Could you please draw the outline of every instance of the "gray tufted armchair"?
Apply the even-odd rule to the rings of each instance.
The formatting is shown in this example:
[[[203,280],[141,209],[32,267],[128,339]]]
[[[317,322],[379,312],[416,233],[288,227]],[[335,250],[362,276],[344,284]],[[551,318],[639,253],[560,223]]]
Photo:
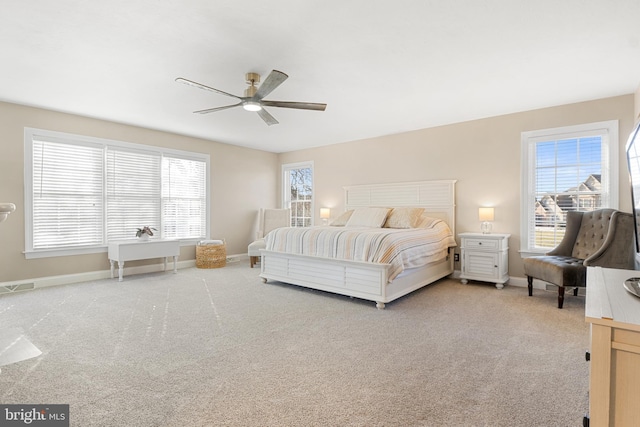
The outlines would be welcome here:
[[[563,307],[565,287],[574,288],[574,295],[577,295],[578,287],[586,287],[586,266],[598,266],[623,269],[634,269],[634,228],[632,215],[612,209],[602,209],[589,212],[568,211],[565,234],[563,239],[557,247],[545,255],[523,258],[525,275],[527,276],[529,296],[532,296],[534,278],[558,286],[558,309]]]

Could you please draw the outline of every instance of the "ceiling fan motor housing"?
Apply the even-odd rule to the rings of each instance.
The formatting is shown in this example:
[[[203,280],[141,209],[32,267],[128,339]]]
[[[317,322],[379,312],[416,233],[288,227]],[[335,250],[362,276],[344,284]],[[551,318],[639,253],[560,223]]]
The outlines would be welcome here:
[[[259,83],[260,81],[260,74],[251,72],[245,74],[245,78],[246,82],[250,84]]]
[[[253,97],[257,91],[257,86],[256,88],[255,84],[260,82],[260,75],[257,73],[250,72],[245,74],[245,78],[246,82],[251,85],[249,87],[245,89],[244,94],[245,97]]]

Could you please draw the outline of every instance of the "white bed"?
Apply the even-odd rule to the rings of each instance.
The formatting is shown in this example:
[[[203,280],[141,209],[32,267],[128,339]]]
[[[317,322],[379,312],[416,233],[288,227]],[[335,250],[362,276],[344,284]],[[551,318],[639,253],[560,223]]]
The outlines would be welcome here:
[[[440,260],[421,267],[408,269],[390,281],[390,264],[345,260],[267,250],[262,250],[261,275],[264,282],[272,280],[377,302],[376,306],[380,309],[384,308],[385,304],[447,276],[453,272],[453,256],[452,252]],[[401,183],[365,185],[345,187],[345,211],[362,207],[417,207],[424,208],[424,213],[431,217],[444,220],[455,237],[455,180],[441,180]]]

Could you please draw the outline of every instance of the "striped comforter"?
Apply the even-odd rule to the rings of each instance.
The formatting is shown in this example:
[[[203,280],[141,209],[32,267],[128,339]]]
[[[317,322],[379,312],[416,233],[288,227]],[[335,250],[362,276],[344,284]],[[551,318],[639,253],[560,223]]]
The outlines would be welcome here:
[[[452,233],[445,221],[436,219],[424,228],[400,229],[383,228],[339,227],[326,226],[303,228],[281,228],[271,231],[266,237],[266,250],[330,258],[377,263],[390,264],[389,281],[391,281],[406,269],[425,265],[446,258],[448,248],[457,246]]]

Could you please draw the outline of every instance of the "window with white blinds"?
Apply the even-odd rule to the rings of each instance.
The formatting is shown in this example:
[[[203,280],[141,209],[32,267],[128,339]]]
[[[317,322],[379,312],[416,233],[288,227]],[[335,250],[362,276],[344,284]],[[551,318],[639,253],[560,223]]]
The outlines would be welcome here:
[[[32,217],[32,248],[37,249],[47,249],[63,247],[82,247],[100,245],[103,241],[103,220],[104,216],[103,179],[104,169],[102,148],[93,144],[61,143],[54,139],[47,141],[33,140]]]
[[[617,120],[563,128],[526,132],[522,133],[522,226],[521,235],[522,251],[526,253],[546,252],[558,245],[563,238],[566,226],[566,216],[569,211],[590,211],[603,208],[618,208],[618,182],[615,166],[618,160],[618,127]]]
[[[183,236],[207,236],[206,225],[206,167],[205,163],[194,159],[174,157],[170,158],[165,157],[162,166],[163,184],[161,198],[161,212],[165,222],[163,234],[167,238],[179,238]]]
[[[116,148],[106,147],[106,194],[107,216],[106,227],[107,241],[122,240],[135,237],[136,229],[145,226],[149,226],[158,230],[161,224],[160,205],[160,198],[162,181],[160,176],[162,157],[161,153],[127,150],[120,147]]]
[[[25,132],[25,179],[26,251],[27,257],[54,256],[102,251],[108,241],[134,239],[138,228],[148,226],[156,229],[159,237],[177,239],[202,239],[208,235],[207,225],[208,197],[207,183],[209,156],[201,154],[27,128]]]

